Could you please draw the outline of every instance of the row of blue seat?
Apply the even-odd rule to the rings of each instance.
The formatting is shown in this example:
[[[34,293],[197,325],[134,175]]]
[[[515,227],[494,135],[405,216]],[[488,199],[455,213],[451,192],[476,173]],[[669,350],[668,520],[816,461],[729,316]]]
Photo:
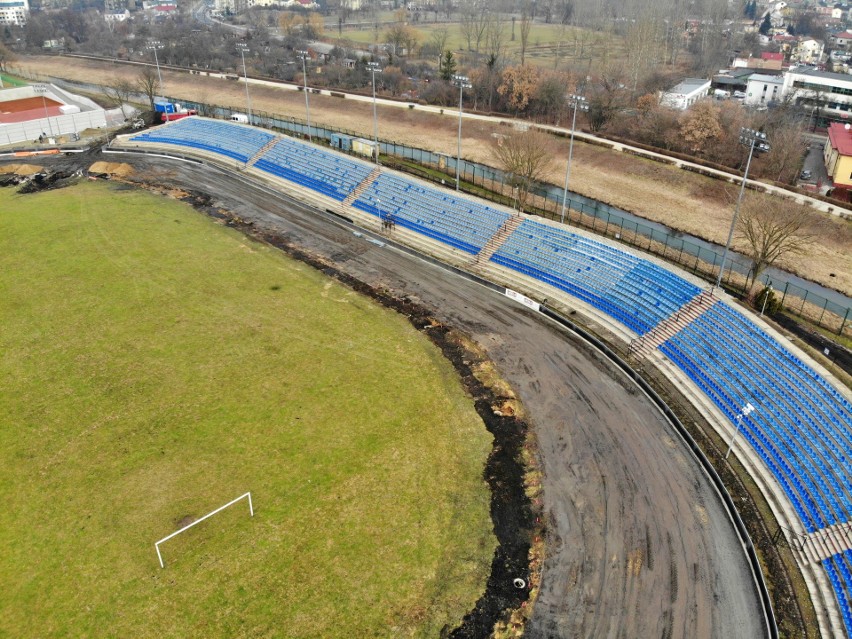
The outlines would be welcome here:
[[[846,627],[848,637],[852,635],[852,608],[850,604],[852,588],[852,556],[852,551],[846,551],[822,561],[837,596],[840,613]]]
[[[390,173],[382,173],[359,197],[354,204],[356,208],[372,213],[378,209],[393,215],[398,224],[411,225],[415,230],[422,229],[423,233],[440,241],[474,254],[478,252],[509,218],[510,214],[461,197],[445,194],[433,188],[409,181]]]
[[[611,246],[527,218],[490,259],[494,262],[519,271],[576,295],[579,290],[582,298],[621,322],[639,334],[643,334],[677,311],[699,293],[699,288],[653,263]]]
[[[372,165],[301,143],[293,139],[284,137],[280,139],[255,162],[256,167],[278,176],[301,184],[341,202],[360,183],[374,170]]]
[[[260,129],[236,125],[232,123],[210,120],[192,116],[141,133],[133,137],[130,141],[169,144],[213,152],[245,163],[276,136]]]

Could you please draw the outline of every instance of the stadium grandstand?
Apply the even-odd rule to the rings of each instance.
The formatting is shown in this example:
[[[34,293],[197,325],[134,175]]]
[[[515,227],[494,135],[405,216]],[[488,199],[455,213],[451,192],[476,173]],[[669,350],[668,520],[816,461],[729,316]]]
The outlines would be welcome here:
[[[228,160],[235,160],[258,172],[294,183],[376,220],[391,216],[399,227],[436,241],[478,263],[499,268],[522,281],[546,285],[585,303],[619,324],[637,351],[666,361],[725,423],[716,425],[726,440],[738,432],[744,445],[733,448],[738,456],[747,457],[774,498],[769,499],[780,519],[792,526],[786,533],[799,561],[813,576],[809,584],[815,599],[825,599],[832,633],[852,635],[852,529],[852,405],[844,393],[802,355],[796,354],[775,333],[686,276],[612,242],[530,216],[519,216],[463,195],[433,187],[399,173],[310,144],[243,125],[191,117],[122,139],[122,147],[153,145],[182,152],[196,150]]]

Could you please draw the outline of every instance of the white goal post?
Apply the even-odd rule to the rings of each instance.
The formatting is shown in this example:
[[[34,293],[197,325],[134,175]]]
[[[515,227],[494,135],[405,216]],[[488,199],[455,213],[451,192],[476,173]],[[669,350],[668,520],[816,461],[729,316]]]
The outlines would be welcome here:
[[[250,492],[247,492],[240,496],[182,528],[174,532],[155,543],[155,547],[161,568],[164,568],[164,564],[159,545],[165,542],[190,528],[241,500],[247,498],[251,517],[253,517],[253,506]]]

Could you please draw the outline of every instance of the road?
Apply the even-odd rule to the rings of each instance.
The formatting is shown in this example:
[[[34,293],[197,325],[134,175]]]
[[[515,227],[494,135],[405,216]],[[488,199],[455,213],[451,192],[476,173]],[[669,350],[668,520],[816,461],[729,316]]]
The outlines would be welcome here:
[[[129,161],[154,182],[212,194],[216,205],[254,223],[255,227],[280,233],[305,250],[325,257],[358,279],[409,297],[434,310],[435,317],[469,334],[485,350],[525,404],[538,445],[543,473],[543,506],[548,529],[542,587],[525,635],[531,638],[586,637],[693,639],[765,636],[758,596],[740,543],[717,494],[694,459],[650,401],[594,350],[538,315],[481,286],[398,250],[373,244],[304,206],[256,189],[242,176],[169,160],[110,155],[109,161]]]

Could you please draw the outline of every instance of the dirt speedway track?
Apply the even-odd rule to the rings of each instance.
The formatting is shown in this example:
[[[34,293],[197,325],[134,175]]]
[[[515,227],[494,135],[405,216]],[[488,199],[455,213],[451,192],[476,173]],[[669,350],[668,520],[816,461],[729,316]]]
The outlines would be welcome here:
[[[543,473],[543,505],[548,530],[546,557],[540,593],[525,637],[554,637],[648,639],[752,638],[766,636],[758,594],[740,542],[717,494],[695,459],[652,403],[599,353],[544,318],[487,289],[432,264],[386,246],[378,247],[303,205],[257,190],[241,177],[212,167],[118,154],[109,158],[130,163],[153,182],[211,195],[215,207],[228,210],[258,228],[277,232],[298,247],[334,262],[338,268],[367,283],[410,297],[432,310],[436,318],[463,331],[481,345],[522,399],[539,445]]]

